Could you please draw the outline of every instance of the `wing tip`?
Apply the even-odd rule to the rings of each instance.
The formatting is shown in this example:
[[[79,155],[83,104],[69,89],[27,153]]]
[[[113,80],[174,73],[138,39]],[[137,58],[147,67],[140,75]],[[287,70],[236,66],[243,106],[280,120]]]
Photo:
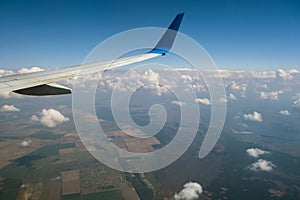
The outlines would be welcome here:
[[[184,12],[177,14],[176,16],[157,44],[149,53],[155,53],[159,54],[164,55],[169,52],[169,51],[172,47],[178,31],[182,21],[184,14]]]

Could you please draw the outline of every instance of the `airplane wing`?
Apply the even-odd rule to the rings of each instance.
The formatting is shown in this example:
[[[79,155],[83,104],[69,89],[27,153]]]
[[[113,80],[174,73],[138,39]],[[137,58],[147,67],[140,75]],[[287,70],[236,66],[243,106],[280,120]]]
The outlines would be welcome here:
[[[58,69],[23,74],[19,74],[8,76],[0,77],[0,93],[5,92],[13,92],[26,95],[41,96],[49,95],[70,94],[72,89],[56,84],[55,82],[84,75],[100,72],[106,70],[109,64],[109,69],[112,69],[135,63],[143,61],[160,56],[165,55],[171,48],[175,39],[178,30],[182,20],[184,13],[182,13],[177,15],[164,34],[155,47],[150,51],[146,53],[128,57],[116,59],[112,61],[108,61],[89,64],[66,67]],[[77,73],[80,71],[80,74]]]

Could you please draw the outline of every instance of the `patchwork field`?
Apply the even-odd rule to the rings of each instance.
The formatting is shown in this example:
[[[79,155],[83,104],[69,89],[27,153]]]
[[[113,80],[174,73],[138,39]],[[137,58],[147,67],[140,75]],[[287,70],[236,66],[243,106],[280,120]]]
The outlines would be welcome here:
[[[79,169],[74,170],[66,171],[61,172],[62,188],[62,194],[64,195],[75,194],[80,193],[80,173]]]

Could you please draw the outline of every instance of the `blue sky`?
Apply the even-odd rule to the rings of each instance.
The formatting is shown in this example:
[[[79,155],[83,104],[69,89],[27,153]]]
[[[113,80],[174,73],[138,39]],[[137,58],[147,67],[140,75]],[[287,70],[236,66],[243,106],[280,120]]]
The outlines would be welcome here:
[[[300,1],[285,0],[237,1],[230,0],[218,1],[203,0],[187,1],[182,0],[134,1],[119,0],[103,1],[40,1],[30,0],[26,1],[2,0],[0,4],[0,68],[13,69],[24,67],[38,66],[47,68],[67,66],[81,63],[87,54],[99,43],[109,37],[122,31],[134,28],[153,26],[158,27],[166,27],[178,12],[186,12],[180,31],[198,41],[208,52],[220,68],[230,69],[261,70],[283,68],[300,68]]]

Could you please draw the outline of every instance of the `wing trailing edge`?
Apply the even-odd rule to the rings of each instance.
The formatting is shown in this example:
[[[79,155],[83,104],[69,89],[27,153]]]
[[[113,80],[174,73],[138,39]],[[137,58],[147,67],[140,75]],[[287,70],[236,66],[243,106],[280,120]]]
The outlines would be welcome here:
[[[22,89],[16,90],[13,91],[13,92],[24,95],[39,96],[54,95],[71,94],[71,89],[67,87],[57,84],[51,83],[53,84],[47,84],[39,85]]]

